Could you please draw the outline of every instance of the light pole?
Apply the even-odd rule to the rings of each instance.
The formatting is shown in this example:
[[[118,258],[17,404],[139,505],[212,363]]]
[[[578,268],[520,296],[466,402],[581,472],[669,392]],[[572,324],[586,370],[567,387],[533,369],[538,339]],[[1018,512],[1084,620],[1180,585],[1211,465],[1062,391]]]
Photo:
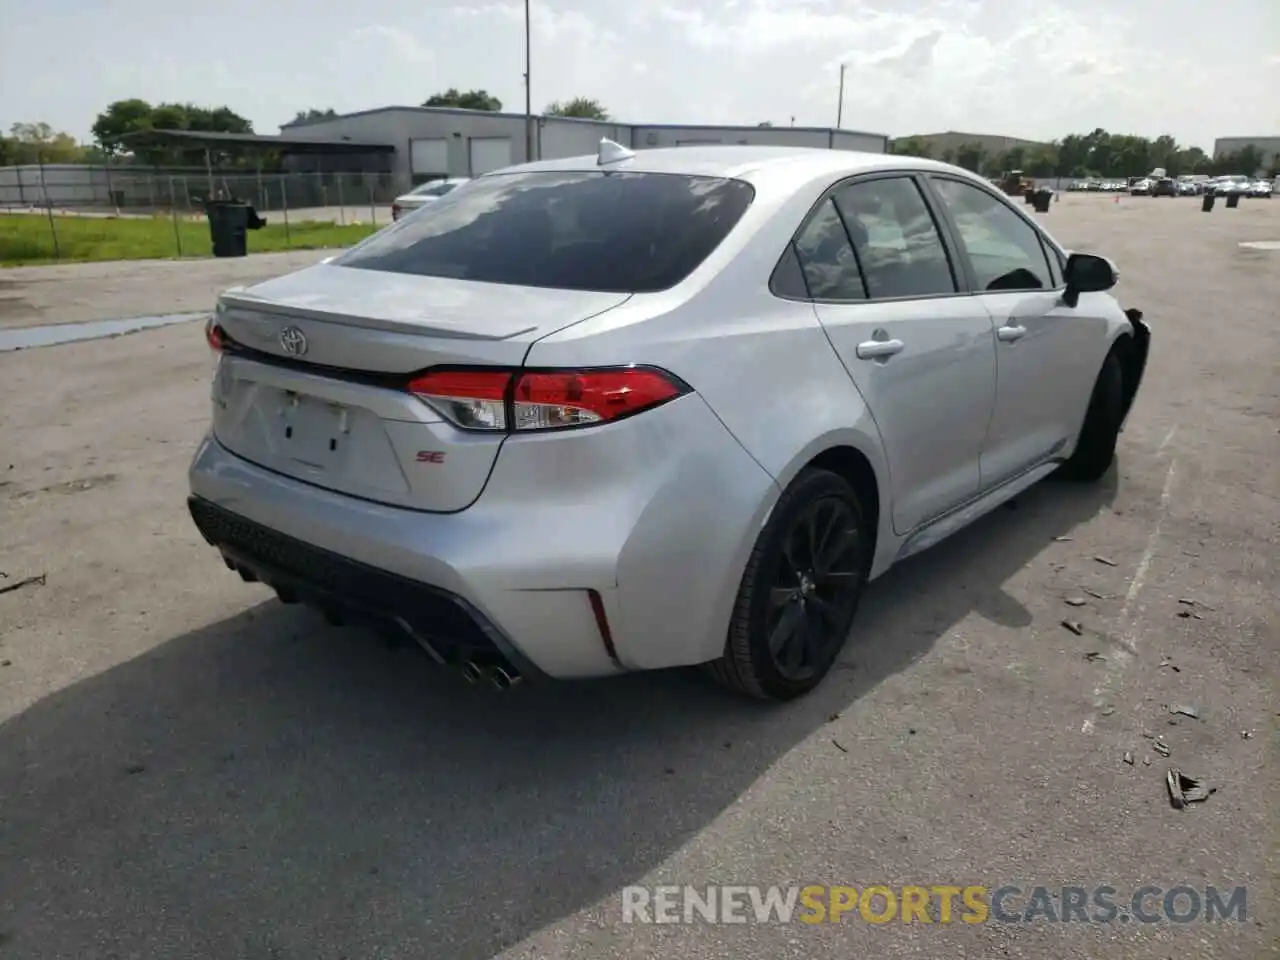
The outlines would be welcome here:
[[[525,63],[526,69],[524,75],[526,91],[525,129],[526,147],[526,162],[531,162],[535,159],[532,115],[531,80],[531,29],[530,0],[524,0],[525,30]]]
[[[836,129],[842,129],[843,105],[845,82],[846,64],[840,64],[839,79],[838,105]]]

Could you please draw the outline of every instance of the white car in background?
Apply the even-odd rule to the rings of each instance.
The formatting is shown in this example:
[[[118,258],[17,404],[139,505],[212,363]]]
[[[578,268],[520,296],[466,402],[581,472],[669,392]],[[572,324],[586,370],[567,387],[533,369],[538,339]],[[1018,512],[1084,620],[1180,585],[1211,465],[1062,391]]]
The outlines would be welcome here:
[[[426,204],[431,203],[448,194],[458,187],[468,182],[470,178],[450,178],[446,179],[430,181],[395,199],[392,204],[392,215],[394,220]]]
[[[1249,185],[1247,195],[1251,197],[1264,198],[1270,199],[1274,191],[1274,187],[1271,181],[1260,179]]]
[[[1219,178],[1213,185],[1214,195],[1221,197],[1228,197],[1232,194],[1245,194],[1249,188],[1249,178],[1243,175],[1227,175]]]

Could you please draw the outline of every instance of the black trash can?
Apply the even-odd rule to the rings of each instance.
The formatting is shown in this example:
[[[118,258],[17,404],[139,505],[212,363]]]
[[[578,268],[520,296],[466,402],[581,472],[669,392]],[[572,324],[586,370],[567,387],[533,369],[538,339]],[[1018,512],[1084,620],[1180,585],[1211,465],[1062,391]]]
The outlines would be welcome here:
[[[1037,213],[1049,213],[1053,195],[1053,191],[1046,189],[1035,190],[1034,199],[1034,208]]]
[[[1241,194],[1237,192],[1232,192],[1227,196],[1226,203],[1226,207],[1230,209],[1238,207]]]
[[[1211,212],[1215,203],[1215,195],[1211,192],[1206,192],[1202,197],[1202,212]]]
[[[212,252],[215,257],[242,257],[247,255],[247,230],[250,226],[252,209],[243,202],[231,200],[206,200],[205,209],[208,220],[212,244]]]

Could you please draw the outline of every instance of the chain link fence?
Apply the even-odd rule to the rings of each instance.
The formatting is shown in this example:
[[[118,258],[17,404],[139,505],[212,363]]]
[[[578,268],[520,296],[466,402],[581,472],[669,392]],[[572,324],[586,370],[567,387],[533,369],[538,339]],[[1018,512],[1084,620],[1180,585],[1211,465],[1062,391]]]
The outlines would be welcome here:
[[[37,262],[158,256],[208,256],[206,200],[243,200],[268,221],[268,228],[251,237],[251,249],[285,249],[345,245],[392,221],[391,202],[408,188],[386,172],[318,172],[262,173],[200,169],[65,165],[35,165],[0,169],[0,262]],[[130,241],[112,256],[73,250],[69,238],[98,238],[100,246],[118,247],[117,238]]]

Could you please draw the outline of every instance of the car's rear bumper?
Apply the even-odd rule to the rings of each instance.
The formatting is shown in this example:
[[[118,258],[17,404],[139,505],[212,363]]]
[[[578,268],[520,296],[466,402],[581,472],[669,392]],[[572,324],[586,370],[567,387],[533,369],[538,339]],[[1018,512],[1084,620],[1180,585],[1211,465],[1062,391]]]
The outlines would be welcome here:
[[[732,437],[699,396],[693,395],[617,424],[592,429],[591,439],[562,432],[507,441],[480,500],[461,513],[428,513],[369,502],[282,476],[237,457],[209,435],[200,446],[190,468],[191,508],[196,524],[235,569],[330,612],[362,616],[410,632],[448,661],[502,664],[523,673],[573,678],[700,662],[721,655],[732,602],[752,543],[777,494],[772,480]]]

